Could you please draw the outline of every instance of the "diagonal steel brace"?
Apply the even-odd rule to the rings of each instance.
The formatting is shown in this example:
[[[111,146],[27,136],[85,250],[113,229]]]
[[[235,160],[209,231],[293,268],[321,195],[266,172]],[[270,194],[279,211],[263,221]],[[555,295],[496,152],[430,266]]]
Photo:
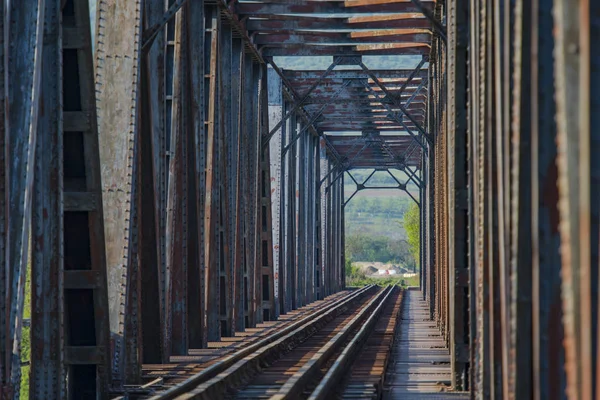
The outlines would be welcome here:
[[[290,117],[304,104],[309,97],[312,92],[318,87],[331,71],[337,66],[341,59],[336,58],[326,71],[322,75],[308,90],[302,97],[301,99],[296,102],[291,110],[287,112],[280,122],[277,123],[274,128],[270,131],[266,137],[263,137],[263,144],[268,143],[273,136]],[[283,77],[281,70],[275,65],[271,61],[271,64],[278,74]]]
[[[285,147],[282,152],[282,156],[284,156],[290,148],[301,136],[305,131],[309,129],[323,113],[325,109],[329,106],[331,102],[337,98],[342,91],[350,84],[350,80],[344,82],[342,86],[328,99],[327,103],[322,106],[310,119],[307,124],[303,126],[301,130],[291,140]]]

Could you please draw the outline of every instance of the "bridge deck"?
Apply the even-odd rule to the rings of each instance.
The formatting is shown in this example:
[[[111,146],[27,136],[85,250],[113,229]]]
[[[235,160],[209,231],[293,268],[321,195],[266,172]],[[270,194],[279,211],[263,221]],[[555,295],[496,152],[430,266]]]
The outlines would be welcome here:
[[[389,367],[384,394],[384,399],[401,399],[405,400],[418,399],[470,399],[466,393],[448,392],[450,385],[451,377],[450,358],[448,350],[434,322],[430,321],[428,309],[419,291],[413,290],[408,290],[405,296],[399,332],[400,337],[396,340],[392,352],[392,361]]]

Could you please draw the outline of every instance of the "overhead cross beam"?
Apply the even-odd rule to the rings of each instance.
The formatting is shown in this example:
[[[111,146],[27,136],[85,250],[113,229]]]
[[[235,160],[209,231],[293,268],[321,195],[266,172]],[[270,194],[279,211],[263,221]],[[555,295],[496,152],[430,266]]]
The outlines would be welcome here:
[[[327,107],[330,104],[328,103],[322,106],[310,119],[306,125],[302,127],[302,128],[291,140],[284,148],[282,154],[282,158],[286,154],[289,149],[301,136],[305,131],[309,129],[323,113],[323,112]],[[348,85],[351,81],[346,81],[333,95],[330,99],[332,101],[339,96],[339,95]]]
[[[428,141],[431,140],[426,132],[422,127],[408,111],[393,95],[386,87],[377,77],[365,64],[361,62],[360,66],[371,78],[392,101],[395,107],[398,107],[402,112],[417,128],[420,132]],[[403,121],[401,125],[404,125]],[[370,91],[372,89],[369,87]]]
[[[371,173],[362,183],[358,183],[350,171],[345,171],[355,184],[356,188],[349,198],[342,204],[344,208],[360,191],[373,189],[374,190],[387,190],[391,189],[396,190],[401,190],[407,193],[416,204],[420,208],[420,202],[408,191],[405,183],[401,183],[387,168],[385,170],[393,179],[397,184],[397,186],[365,186],[368,182],[379,169],[374,169]]]
[[[436,17],[433,14],[429,8],[425,6],[421,0],[411,0],[414,5],[419,8],[419,11],[430,21],[431,21],[435,28],[436,33],[441,37],[444,42],[447,43],[447,34],[446,29]]]
[[[272,128],[266,137],[263,137],[263,146],[266,146],[270,140],[274,135],[289,118],[300,108],[308,98],[313,91],[327,76],[339,63],[339,59],[334,59],[333,63],[329,67],[321,76],[309,89],[302,97],[300,100],[296,101],[292,109],[286,113],[286,114],[279,123],[276,124],[274,128]],[[282,75],[280,70],[274,66],[280,75]]]
[[[246,26],[249,31],[272,32],[294,32],[306,30],[313,31],[317,30],[322,31],[353,32],[359,29],[431,29],[431,22],[426,18],[400,18],[401,14],[385,16],[390,19],[378,19],[361,17],[341,18],[321,18],[318,16],[302,16],[300,15],[288,16],[281,15],[275,16],[271,19],[251,19],[247,21]]]
[[[256,17],[272,17],[280,15],[293,15],[297,14],[304,15],[316,14],[355,15],[361,13],[367,14],[376,13],[416,13],[432,10],[435,3],[432,1],[423,1],[418,4],[405,2],[386,3],[378,4],[369,4],[366,2],[329,2],[307,1],[296,1],[292,4],[286,3],[244,2],[235,4],[235,10],[240,15]]]

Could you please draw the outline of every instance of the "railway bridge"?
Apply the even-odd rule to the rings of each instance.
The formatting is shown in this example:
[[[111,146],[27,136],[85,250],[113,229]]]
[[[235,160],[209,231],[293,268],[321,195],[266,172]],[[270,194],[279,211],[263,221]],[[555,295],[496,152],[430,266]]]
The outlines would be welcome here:
[[[592,400],[600,398],[598,353],[600,148],[600,2],[585,0],[7,0],[1,2],[0,130],[0,399],[277,398],[435,398]],[[343,183],[353,179],[357,192],[374,186],[354,179],[353,169],[389,172],[397,184],[392,189],[407,192],[420,207],[420,288],[345,288],[344,207],[350,200]]]

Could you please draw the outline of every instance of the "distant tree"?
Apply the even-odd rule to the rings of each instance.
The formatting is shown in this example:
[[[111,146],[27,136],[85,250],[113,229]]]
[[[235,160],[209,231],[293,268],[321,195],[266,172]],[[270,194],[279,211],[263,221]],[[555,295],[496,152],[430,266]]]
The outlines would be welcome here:
[[[407,234],[407,240],[409,244],[414,258],[417,263],[419,262],[420,237],[420,215],[419,208],[416,204],[412,204],[404,215],[403,221],[403,225],[405,230]]]

